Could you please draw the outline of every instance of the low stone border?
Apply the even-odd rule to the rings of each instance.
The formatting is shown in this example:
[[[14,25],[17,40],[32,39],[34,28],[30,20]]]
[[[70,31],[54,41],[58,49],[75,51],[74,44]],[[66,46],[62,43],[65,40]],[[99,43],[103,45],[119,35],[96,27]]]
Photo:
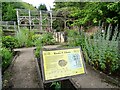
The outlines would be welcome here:
[[[36,64],[36,68],[38,76],[38,80],[40,88],[43,90],[44,90],[44,86],[42,82],[42,79],[39,66],[38,60],[35,56],[35,54],[34,55],[35,62]],[[35,49],[34,48],[34,53],[35,53]]]
[[[79,88],[75,82],[71,79],[69,79],[70,81],[76,89]]]
[[[20,51],[15,51],[16,53],[16,55],[14,56],[10,65],[9,67],[11,70],[14,65],[14,63],[16,59],[20,54]]]

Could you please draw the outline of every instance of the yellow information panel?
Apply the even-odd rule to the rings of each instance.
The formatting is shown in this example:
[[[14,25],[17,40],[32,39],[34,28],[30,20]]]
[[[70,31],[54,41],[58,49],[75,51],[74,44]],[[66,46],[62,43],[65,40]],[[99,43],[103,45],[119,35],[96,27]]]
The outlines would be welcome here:
[[[55,79],[62,78],[70,76],[72,76],[80,74],[84,74],[85,72],[83,61],[82,59],[84,58],[82,57],[80,48],[73,48],[75,49],[71,49],[57,50],[47,51],[43,51],[43,65],[44,79],[46,80],[50,80]]]

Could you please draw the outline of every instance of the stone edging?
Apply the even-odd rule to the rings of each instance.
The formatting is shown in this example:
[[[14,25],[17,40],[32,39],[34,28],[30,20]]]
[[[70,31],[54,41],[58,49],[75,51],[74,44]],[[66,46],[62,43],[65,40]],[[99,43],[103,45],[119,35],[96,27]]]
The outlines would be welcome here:
[[[38,76],[38,80],[40,88],[42,88],[42,90],[44,90],[44,83],[43,85],[42,80],[40,70],[38,62],[38,60],[35,56],[34,54],[35,64],[36,62],[36,68]],[[35,49],[33,52],[35,53]]]
[[[11,70],[14,65],[14,63],[16,59],[20,54],[20,51],[16,51],[16,55],[14,56],[10,65],[9,67]]]

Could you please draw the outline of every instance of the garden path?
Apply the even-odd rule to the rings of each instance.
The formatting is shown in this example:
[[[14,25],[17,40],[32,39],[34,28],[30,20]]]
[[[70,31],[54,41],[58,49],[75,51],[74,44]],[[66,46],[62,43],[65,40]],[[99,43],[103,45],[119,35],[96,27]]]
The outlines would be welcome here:
[[[38,82],[37,79],[37,72],[35,64],[34,56],[33,52],[34,48],[24,48],[20,49],[15,49],[15,51],[20,51],[20,54],[19,55],[14,62],[14,64],[12,68],[12,74],[13,72],[12,79],[13,88],[39,88]]]
[[[34,54],[33,50],[34,52],[35,47],[31,47],[33,48],[26,48],[14,49],[14,51],[20,51],[20,54],[19,55],[14,62],[12,69],[12,76],[11,80],[12,82],[13,88],[38,88],[40,87],[37,75],[37,72],[35,60]],[[48,48],[55,48],[59,46],[60,45],[56,45],[52,46],[45,46]]]

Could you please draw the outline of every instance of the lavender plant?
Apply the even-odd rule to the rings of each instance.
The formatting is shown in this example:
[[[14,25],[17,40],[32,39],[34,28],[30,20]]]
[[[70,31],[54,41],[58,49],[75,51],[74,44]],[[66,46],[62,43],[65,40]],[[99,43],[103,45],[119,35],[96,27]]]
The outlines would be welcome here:
[[[111,25],[109,25],[107,30],[107,34],[103,33],[102,34],[100,29],[99,32],[96,33],[93,37],[93,39],[90,39],[90,38],[86,36],[85,38],[86,50],[88,55],[90,59],[89,62],[96,68],[101,70],[106,73],[110,74],[114,72],[115,71],[120,68],[119,61],[118,45],[118,37],[116,37],[119,32],[118,31],[118,26],[116,26],[113,37],[112,36],[112,40],[110,40],[110,36],[112,31],[111,32],[112,28]]]

